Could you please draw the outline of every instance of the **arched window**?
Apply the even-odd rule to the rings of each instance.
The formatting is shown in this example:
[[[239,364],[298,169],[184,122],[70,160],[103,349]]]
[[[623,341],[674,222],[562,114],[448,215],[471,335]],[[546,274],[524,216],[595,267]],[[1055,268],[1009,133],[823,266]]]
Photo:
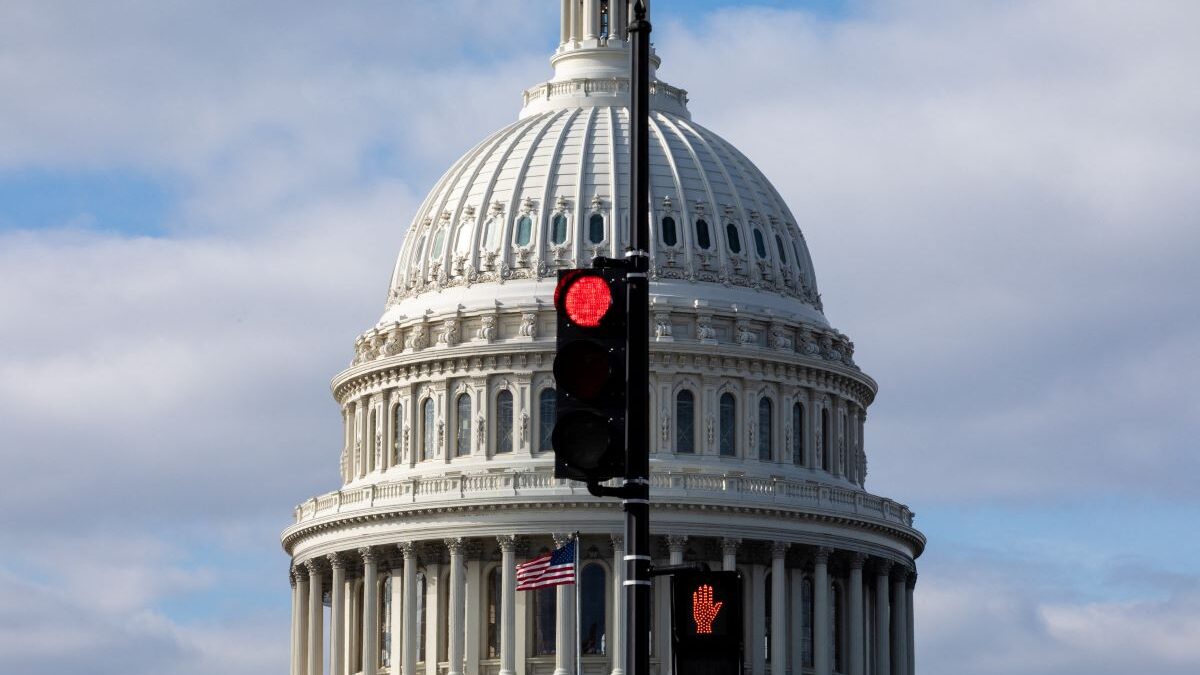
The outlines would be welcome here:
[[[590,216],[589,223],[589,242],[596,244],[603,242],[605,237],[605,227],[604,218],[600,213],[595,213]]]
[[[497,417],[496,426],[497,431],[496,454],[509,453],[513,452],[513,397],[511,392],[507,390],[502,390],[497,397],[496,413]]]
[[[785,253],[784,246],[781,238],[777,233],[775,236],[775,241],[777,246],[777,250],[780,260],[781,265],[787,265],[787,257]]]
[[[538,452],[549,452],[553,450],[552,443],[552,434],[555,422],[556,406],[556,391],[552,388],[547,388],[542,390],[539,396],[539,437]]]
[[[580,601],[581,602],[579,615],[581,623],[579,629],[580,653],[584,655],[606,655],[606,626],[605,605],[606,601],[604,568],[600,564],[592,563],[583,567],[581,574]]]
[[[560,213],[553,216],[552,223],[551,242],[554,244],[561,244],[565,242],[567,237],[567,218],[564,214]]]
[[[801,611],[800,615],[801,621],[801,659],[804,667],[813,667],[813,643],[814,613],[813,588],[811,579],[805,578],[801,583]]]
[[[422,405],[422,439],[420,460],[425,460],[432,459],[436,454],[435,437],[435,419],[434,402],[432,398],[427,398]]]
[[[551,586],[534,590],[534,654],[538,656],[547,655],[552,655],[556,653],[556,587]]]
[[[730,393],[725,393],[720,397],[719,412],[719,453],[723,456],[736,456],[736,404],[734,396]]]
[[[457,225],[454,243],[456,255],[466,255],[470,253],[472,245],[471,236],[472,230],[471,226],[474,221],[468,220],[463,220]]]
[[[528,216],[521,216],[517,222],[515,241],[518,246],[525,246],[529,244],[531,238],[532,222]]]
[[[426,578],[424,573],[418,573],[415,593],[416,597],[417,609],[416,615],[417,619],[417,660],[421,662],[426,661],[426,646],[428,615],[427,590]]]
[[[375,470],[379,464],[378,459],[380,449],[377,442],[378,438],[377,432],[378,428],[376,408],[371,407],[368,417],[367,438],[368,445],[366,455],[367,470],[370,472]]]
[[[727,223],[726,227],[727,241],[730,252],[734,254],[739,254],[741,251],[740,235],[738,229],[734,223]]]
[[[848,469],[849,465],[847,453],[847,420],[844,412],[839,416],[840,426],[840,431],[838,439],[838,451],[843,467],[847,468],[846,473],[849,473]]]
[[[708,223],[702,219],[698,219],[695,224],[697,239],[697,245],[702,249],[708,250],[711,246],[711,242]]]
[[[463,393],[456,398],[456,419],[457,423],[456,438],[456,456],[465,456],[470,454],[471,442],[472,401],[469,394]]]
[[[446,227],[442,227],[437,230],[434,238],[430,256],[431,259],[436,259],[440,257],[442,253],[446,234]]]
[[[801,403],[797,402],[793,404],[792,413],[792,436],[791,447],[793,463],[797,465],[804,465],[805,461],[804,454],[805,443],[804,408]]]
[[[501,568],[493,567],[487,577],[487,608],[485,617],[486,625],[486,658],[492,659],[500,657],[500,648],[502,637],[501,633],[502,589]]]
[[[482,240],[484,246],[488,248],[495,248],[499,234],[499,222],[494,218],[490,218],[485,224]]]
[[[670,216],[664,216],[661,221],[662,231],[662,237],[663,243],[667,246],[675,246],[677,243],[677,237],[676,224],[674,218]]]
[[[676,453],[691,454],[695,452],[694,435],[694,394],[689,390],[681,390],[676,397]]]
[[[832,453],[831,432],[829,421],[829,412],[827,408],[822,408],[821,413],[820,430],[822,442],[822,470],[831,470],[833,457]]]
[[[772,403],[766,396],[759,400],[758,413],[758,456],[761,461],[772,461],[773,431],[773,417]]]
[[[756,228],[753,231],[755,250],[759,258],[764,259],[767,257],[767,251],[765,242],[762,231]]]

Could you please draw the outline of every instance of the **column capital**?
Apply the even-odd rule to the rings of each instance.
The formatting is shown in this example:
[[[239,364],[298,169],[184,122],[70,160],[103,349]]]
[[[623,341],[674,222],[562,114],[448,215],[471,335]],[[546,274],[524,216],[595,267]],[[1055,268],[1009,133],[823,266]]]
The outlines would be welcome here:
[[[813,554],[813,563],[817,565],[828,565],[829,558],[833,551],[833,549],[826,547],[818,547]]]
[[[319,559],[314,557],[304,561],[304,565],[307,569],[310,578],[319,577],[322,571],[322,568]]]
[[[916,584],[918,573],[914,570],[910,570],[906,578],[906,585],[910,588],[914,588]]]
[[[890,576],[893,582],[907,583],[907,578],[911,571],[905,564],[897,563],[892,566]]]
[[[673,553],[680,553],[684,552],[688,538],[686,535],[671,534],[666,535],[666,539],[669,551]]]
[[[560,548],[565,545],[574,538],[573,533],[554,533],[552,536],[555,546]]]
[[[290,586],[294,588],[296,586],[300,572],[297,564],[293,564],[289,566],[289,571],[288,573]]]
[[[738,549],[741,543],[740,538],[723,538],[721,542],[723,555],[736,555]]]
[[[619,549],[624,550],[624,535],[618,534],[610,534],[612,545],[615,549]]]
[[[378,559],[378,555],[374,548],[368,546],[357,548],[357,551],[362,558],[364,563],[369,565],[376,563]]]
[[[405,560],[414,560],[416,557],[416,542],[408,541],[397,543],[397,548],[400,550],[402,555]]]
[[[871,566],[872,569],[877,576],[889,576],[891,569],[895,563],[893,561],[883,558],[875,558]]]
[[[785,542],[779,542],[777,541],[772,543],[771,550],[772,558],[777,559],[784,558],[791,543]]]
[[[450,538],[446,538],[442,541],[452,556],[461,556],[465,549],[465,542],[463,538],[459,537],[454,537]]]
[[[855,570],[861,570],[864,568],[867,558],[867,554],[860,552],[854,552],[849,560],[850,569]]]
[[[498,535],[496,538],[502,552],[515,552],[518,538],[516,535]]]
[[[344,569],[347,561],[345,555],[339,552],[335,552],[327,555],[326,557],[332,569]]]

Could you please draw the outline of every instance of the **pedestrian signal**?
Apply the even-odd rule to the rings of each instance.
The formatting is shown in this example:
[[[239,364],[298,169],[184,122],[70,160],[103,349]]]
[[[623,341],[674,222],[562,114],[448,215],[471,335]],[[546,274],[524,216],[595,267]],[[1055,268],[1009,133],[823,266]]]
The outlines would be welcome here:
[[[740,573],[731,571],[698,571],[677,573],[672,576],[672,637],[674,646],[675,672],[684,675],[741,675],[743,658],[742,585]]]

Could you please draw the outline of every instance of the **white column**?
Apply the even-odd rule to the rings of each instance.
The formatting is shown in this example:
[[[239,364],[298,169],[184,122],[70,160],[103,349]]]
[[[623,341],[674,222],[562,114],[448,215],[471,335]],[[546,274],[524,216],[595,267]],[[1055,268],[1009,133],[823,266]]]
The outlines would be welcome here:
[[[614,553],[613,560],[613,597],[612,601],[613,615],[610,621],[612,628],[610,633],[609,650],[612,661],[611,675],[624,675],[624,665],[626,633],[625,614],[625,591],[624,587],[625,573],[625,551],[623,535],[612,535],[612,540]]]
[[[323,639],[323,581],[318,560],[312,559],[305,562],[309,572],[308,651],[307,662],[309,675],[322,675]]]
[[[402,675],[416,675],[416,668],[418,649],[417,641],[419,634],[417,627],[417,613],[418,601],[416,587],[416,569],[417,565],[414,542],[402,542],[398,546],[403,556],[403,622],[402,637],[403,641],[402,652]]]
[[[787,669],[788,639],[788,620],[786,588],[787,572],[785,567],[787,543],[775,542],[772,547],[771,605],[772,609],[771,624],[771,675],[786,675]]]
[[[915,675],[915,640],[913,596],[918,573],[914,570],[907,575],[906,584],[906,600],[907,618],[906,625],[907,633],[906,638],[907,646],[908,668],[907,675]]]
[[[439,643],[442,623],[440,596],[442,592],[440,574],[440,564],[429,563],[425,568],[425,579],[426,591],[425,600],[426,616],[424,617],[426,633],[425,656],[425,675],[438,675],[438,660],[440,656]]]
[[[894,651],[893,668],[893,675],[911,675],[907,672],[908,658],[907,652],[908,638],[906,625],[908,613],[906,607],[907,594],[906,585],[907,569],[898,566],[893,569],[892,584],[892,594],[894,611],[892,613],[892,638]]]
[[[389,670],[394,675],[399,675],[403,657],[402,644],[404,632],[403,627],[404,616],[403,603],[406,597],[403,591],[403,567],[393,567],[390,571],[390,612],[389,617],[390,637]]]
[[[363,547],[358,550],[363,559],[364,567],[364,579],[362,633],[362,671],[364,675],[376,675],[378,671],[379,652],[378,641],[379,630],[378,617],[378,576],[377,569],[378,561],[376,552],[371,547]]]
[[[830,584],[827,567],[830,549],[820,548],[814,555],[814,662],[816,675],[832,675],[832,622],[830,608]]]
[[[789,574],[790,601],[789,614],[789,627],[790,639],[789,643],[791,671],[794,675],[801,675],[803,664],[803,652],[802,648],[803,634],[802,611],[803,607],[802,594],[802,572],[797,569],[792,569]]]
[[[730,538],[724,538],[722,542],[723,563],[721,568],[725,571],[736,571],[737,550],[740,543],[740,539]]]
[[[577,41],[580,35],[580,23],[579,8],[580,0],[569,0],[569,21],[570,25],[569,42],[573,47]]]
[[[360,638],[360,628],[361,606],[356,590],[361,583],[361,579],[352,580],[347,579],[344,590],[346,601],[343,616],[345,628],[345,648],[343,654],[344,667],[342,675],[351,675],[361,670],[359,663],[361,659]]]
[[[567,43],[570,39],[571,4],[574,0],[562,0],[561,5],[560,45]]]
[[[576,642],[575,629],[574,586],[561,585],[557,587],[556,650],[554,675],[571,675],[574,671]],[[562,547],[569,539],[568,535],[555,535],[554,540],[556,547]]]
[[[328,559],[332,569],[331,584],[329,671],[330,675],[338,675],[344,671],[345,629],[344,619],[345,615],[345,559],[338,553],[328,554]]]
[[[849,612],[849,653],[848,665],[849,675],[864,675],[865,649],[864,641],[863,598],[863,568],[866,557],[863,553],[855,553],[851,559],[850,564],[848,608]]]
[[[307,650],[304,644],[305,632],[305,625],[304,618],[307,611],[307,580],[298,567],[294,566],[289,570],[290,583],[292,588],[291,644],[291,664],[290,675],[306,675],[306,669],[304,665],[304,656]]]
[[[500,643],[500,675],[516,675],[516,647],[515,630],[516,626],[515,597],[515,559],[516,537],[512,535],[504,535],[496,537],[501,549],[501,572]]]
[[[480,609],[480,604],[484,597],[481,591],[483,585],[481,563],[478,555],[471,554],[467,559],[466,564],[465,621],[466,625],[465,640],[465,672],[471,674],[479,673],[482,641],[481,632],[484,611]]]
[[[599,31],[599,12],[596,0],[583,0],[583,38],[586,40],[597,40]]]
[[[889,574],[891,563],[886,561],[880,561],[875,568],[876,622],[875,653],[877,666],[875,675],[891,675],[890,624],[889,591]]]
[[[765,602],[766,598],[765,577],[765,566],[753,563],[750,567],[750,603],[748,641],[746,648],[746,657],[750,664],[750,671],[752,675],[765,675],[766,668],[765,639]]]
[[[449,593],[448,606],[449,632],[447,637],[448,643],[448,675],[462,675],[464,663],[464,640],[465,626],[464,603],[465,570],[463,556],[464,541],[460,538],[448,538],[444,542],[450,553]]]
[[[674,665],[673,644],[671,638],[671,576],[658,577],[660,581],[657,588],[660,595],[660,605],[661,609],[655,630],[657,635],[661,635],[660,654],[661,663],[660,672],[667,673],[673,672]],[[678,565],[683,563],[686,548],[687,536],[683,535],[667,535],[666,539],[668,547],[670,565]]]
[[[626,35],[628,22],[627,15],[628,6],[626,0],[613,0],[610,4],[610,44],[616,40],[626,40]]]

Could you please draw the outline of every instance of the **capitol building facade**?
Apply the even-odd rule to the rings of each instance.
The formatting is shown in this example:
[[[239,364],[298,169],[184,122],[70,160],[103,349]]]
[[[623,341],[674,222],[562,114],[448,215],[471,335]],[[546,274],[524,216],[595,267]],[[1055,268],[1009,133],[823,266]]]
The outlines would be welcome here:
[[[332,392],[342,411],[341,488],[301,502],[281,540],[292,561],[291,675],[618,675],[622,674],[624,517],[618,500],[591,497],[583,484],[553,479],[553,455],[555,315],[551,298],[558,269],[587,267],[594,256],[624,257],[629,221],[629,86],[628,7],[614,0],[563,0],[560,43],[552,58],[553,79],[524,91],[520,119],[477,144],[444,174],[416,213],[400,251],[381,318],[357,340],[351,365],[333,379]],[[805,236],[775,188],[738,149],[691,119],[686,91],[653,79],[651,111],[651,529],[656,563],[707,562],[713,569],[740,570],[744,578],[745,666],[748,675],[914,675],[913,587],[924,540],[906,506],[867,491],[864,422],[878,387],[855,363],[853,343],[826,320]],[[580,532],[580,585],[516,593],[515,566],[549,551]],[[669,581],[658,576],[654,588],[652,668],[661,675],[671,672]]]

